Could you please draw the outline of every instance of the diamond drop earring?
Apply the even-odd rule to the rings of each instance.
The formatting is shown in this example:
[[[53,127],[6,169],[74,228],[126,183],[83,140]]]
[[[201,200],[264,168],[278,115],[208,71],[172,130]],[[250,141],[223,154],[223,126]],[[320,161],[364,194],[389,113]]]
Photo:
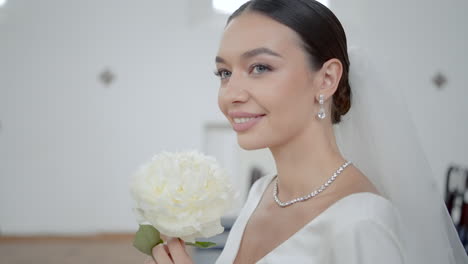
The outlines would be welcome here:
[[[323,120],[326,116],[325,109],[323,107],[324,99],[324,95],[320,94],[319,97],[320,110],[319,110],[318,114],[317,114],[319,118]]]

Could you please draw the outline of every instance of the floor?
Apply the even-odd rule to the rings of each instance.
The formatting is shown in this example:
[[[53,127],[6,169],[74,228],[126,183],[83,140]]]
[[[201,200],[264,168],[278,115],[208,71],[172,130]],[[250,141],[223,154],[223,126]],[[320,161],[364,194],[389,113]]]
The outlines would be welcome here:
[[[134,264],[143,263],[147,256],[137,250],[132,246],[133,238],[130,234],[125,236],[103,236],[58,238],[48,237],[32,237],[28,238],[24,237],[20,238],[14,237],[0,237],[0,263],[4,264],[99,264],[108,263],[115,264]]]
[[[8,236],[0,236],[0,264],[108,264],[143,264],[147,256],[133,247],[133,234],[108,234],[106,235],[74,236],[70,237],[36,236],[22,237]],[[210,249],[195,249],[189,246],[188,248],[195,264],[210,264],[215,262],[222,249],[218,248]],[[219,245],[223,245],[226,238],[226,234],[221,234],[213,238],[209,241],[215,242]]]

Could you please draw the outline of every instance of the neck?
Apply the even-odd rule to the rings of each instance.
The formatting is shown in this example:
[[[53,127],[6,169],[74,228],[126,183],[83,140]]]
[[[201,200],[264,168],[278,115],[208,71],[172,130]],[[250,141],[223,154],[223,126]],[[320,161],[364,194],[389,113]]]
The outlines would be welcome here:
[[[287,143],[271,147],[270,150],[275,160],[278,177],[278,187],[280,199],[284,201],[293,199],[307,194],[317,189],[328,180],[339,167],[344,164],[346,160],[342,157],[336,144],[336,141],[331,124],[311,124],[293,138],[287,141]]]

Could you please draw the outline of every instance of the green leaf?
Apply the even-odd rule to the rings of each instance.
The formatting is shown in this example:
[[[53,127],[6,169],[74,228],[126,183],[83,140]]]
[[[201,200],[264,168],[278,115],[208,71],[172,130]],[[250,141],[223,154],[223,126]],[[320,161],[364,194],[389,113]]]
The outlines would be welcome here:
[[[133,246],[143,253],[152,256],[152,248],[157,245],[164,242],[162,240],[160,237],[160,232],[155,228],[151,225],[139,225],[139,227],[138,231],[137,231],[134,239]]]
[[[187,242],[184,244],[194,246],[200,248],[210,248],[216,246],[216,243],[210,242],[206,242],[196,241],[195,243]]]

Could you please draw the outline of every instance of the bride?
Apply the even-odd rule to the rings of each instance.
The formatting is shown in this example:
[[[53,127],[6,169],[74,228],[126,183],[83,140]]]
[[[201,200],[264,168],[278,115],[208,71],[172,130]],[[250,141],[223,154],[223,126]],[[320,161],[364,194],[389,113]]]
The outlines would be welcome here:
[[[351,67],[345,33],[339,21],[328,8],[313,0],[253,0],[243,5],[229,17],[216,58],[217,74],[220,79],[218,106],[236,131],[239,145],[246,150],[269,148],[275,160],[277,173],[264,176],[253,185],[246,203],[232,229],[217,264],[280,263],[349,263],[353,264],[388,263],[468,263],[466,256],[442,201],[434,187],[432,177],[404,109],[379,80],[377,68],[351,57]],[[170,240],[167,246],[160,244],[153,249],[154,260],[149,259],[146,263],[193,263],[184,249],[183,240]]]

